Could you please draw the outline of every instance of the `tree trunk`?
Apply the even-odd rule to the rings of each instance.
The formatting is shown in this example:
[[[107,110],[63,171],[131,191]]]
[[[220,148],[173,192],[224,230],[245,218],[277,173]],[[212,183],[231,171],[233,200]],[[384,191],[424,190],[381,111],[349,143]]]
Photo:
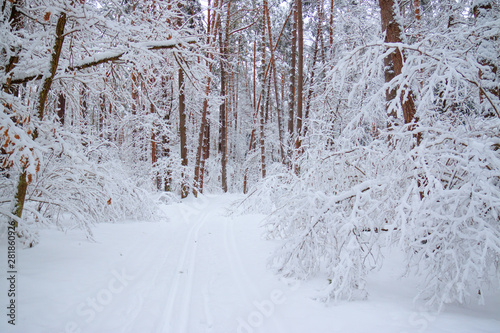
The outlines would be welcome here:
[[[207,79],[205,90],[205,98],[203,102],[202,113],[196,158],[194,181],[193,193],[196,197],[198,193],[203,193],[203,186],[205,161],[209,156],[209,134],[208,111],[208,100],[210,92],[211,80],[210,75]],[[212,13],[211,8],[211,0],[208,0],[207,19],[207,45],[212,45],[213,41],[212,36],[216,36],[218,34],[219,24],[219,11],[217,10]],[[212,63],[208,62],[208,69],[209,73],[212,73]],[[213,61],[213,53],[208,53],[207,57]],[[213,7],[218,7],[218,1],[216,0]]]
[[[199,181],[200,191],[203,192],[204,182],[205,168],[205,164],[208,159],[210,155],[210,124],[207,119],[206,124],[206,125],[204,129],[203,146],[203,152],[200,166],[200,170]],[[207,112],[207,116],[208,118],[208,114]]]
[[[297,70],[297,124],[296,128],[297,134],[297,143],[296,148],[300,148],[301,144],[302,127],[303,117],[303,83],[304,79],[303,70],[304,62],[303,55],[304,57],[303,36],[303,28],[302,5],[302,0],[296,0],[297,4]]]
[[[303,45],[303,27],[302,4],[302,0],[296,0],[297,6],[297,74],[297,110],[296,137],[295,146],[298,155],[300,155],[302,135],[303,135],[302,129],[303,115],[303,68],[304,62],[303,58],[304,54]],[[297,175],[300,171],[297,164],[295,164],[294,168]]]
[[[62,93],[61,92],[58,96],[57,110],[57,114],[59,122],[63,125],[65,124],[65,118],[66,102],[66,98],[64,94]]]
[[[161,156],[164,158],[168,158],[170,155],[170,140],[167,134],[164,133],[162,137],[162,151]],[[165,170],[165,174],[163,177],[163,190],[167,192],[169,192],[173,189],[171,188],[172,180],[172,172],[170,169],[166,169],[168,170]],[[170,112],[167,112],[164,118],[164,121],[167,126],[171,126],[170,119]]]
[[[221,186],[223,191],[227,193],[227,134],[226,111],[226,107],[227,103],[226,98],[226,75],[224,59],[224,47],[221,47],[221,52],[223,55],[223,59],[221,63],[221,94],[223,101],[219,108],[219,121],[220,127],[219,136],[220,134],[219,143],[219,148],[221,155]]]
[[[379,0],[379,3],[381,11],[381,17],[382,31],[385,32],[385,42],[390,43],[399,43],[402,41],[401,36],[401,28],[396,20],[393,0]],[[398,49],[396,49],[384,59],[385,71],[385,83],[389,82],[402,72],[404,61],[402,52]],[[401,103],[403,110],[404,122],[409,123],[413,121],[416,110],[411,90],[409,88],[401,94]],[[388,103],[397,97],[397,86],[392,89],[388,89],[386,92],[386,100]],[[397,110],[391,109],[390,110],[387,104],[387,112],[390,118],[397,118]]]
[[[331,50],[333,47],[333,40],[334,14],[334,0],[330,0],[330,14],[329,21],[330,19],[329,34],[329,44]]]
[[[202,163],[204,165],[204,146],[207,140],[205,140],[208,124],[207,125],[208,107],[208,98],[210,91],[210,84],[211,80],[208,78],[205,94],[205,98],[203,103],[202,116],[199,135],[198,146],[196,157],[193,194],[197,197],[198,191],[201,193],[203,192],[202,175],[199,173],[203,173]]]
[[[66,22],[66,13],[60,13],[56,27],[56,37],[52,55],[51,60],[49,74],[43,81],[43,85],[39,95],[37,114],[38,118],[41,120],[43,119],[46,102],[51,86],[57,70],[61,52],[64,39],[64,30]]]
[[[66,14],[61,11],[56,27],[56,37],[51,58],[49,70],[49,75],[44,80],[39,96],[37,110],[37,116],[39,120],[43,120],[46,101],[54,78],[57,70],[63,44],[64,40],[64,30],[66,22]],[[18,182],[14,205],[13,214],[19,218],[21,218],[24,206],[27,188],[31,175],[27,175],[25,168],[20,174]],[[39,136],[36,127],[32,135],[32,139],[35,140]],[[14,221],[13,225],[17,228],[17,221]]]
[[[479,78],[485,82],[487,82],[484,89],[480,89],[480,102],[489,97],[485,94],[490,93],[500,99],[500,79],[498,75],[498,55],[495,51],[495,45],[498,45],[498,35],[490,34],[490,36],[485,38],[480,42],[479,47],[480,52],[479,53],[478,60],[479,64],[487,69],[486,73],[480,69],[479,74]],[[488,17],[493,10],[493,0],[485,1],[481,1],[475,0],[473,10],[477,26],[488,26],[492,24]]]
[[[19,60],[19,54],[20,48],[11,46],[12,55],[10,56],[8,61],[5,67],[5,73],[7,74],[6,81],[3,88],[5,92],[17,93],[17,89],[14,91],[11,90],[11,82],[13,73],[12,71],[15,67]],[[11,10],[9,18],[10,26],[11,31],[18,31],[23,25],[21,18],[21,12],[17,10],[17,7],[21,5],[23,1],[10,0],[11,4]],[[2,7],[2,12],[5,12],[6,4],[5,0]]]
[[[268,78],[267,80],[268,68],[266,71],[266,64],[267,60],[266,53],[266,43],[265,34],[266,28],[265,21],[265,14],[262,18],[261,41],[261,66],[259,72],[259,76],[261,83],[262,87],[261,92],[261,97],[263,97],[263,101],[260,103],[259,126],[259,140],[261,163],[261,174],[262,178],[266,178],[266,164],[265,141],[265,137],[266,107],[268,99]]]
[[[156,167],[158,158],[157,131],[158,133],[157,128],[158,126],[157,121],[153,121],[152,125],[151,136],[151,163],[153,168]],[[155,172],[154,179],[155,186],[159,191],[161,182],[160,179],[158,172]],[[155,112],[155,108],[153,104],[154,103],[150,103],[150,114],[154,114]],[[156,119],[156,116],[155,118],[152,119]]]
[[[313,91],[313,84],[314,82],[316,65],[318,52],[318,48],[320,36],[322,35],[321,26],[323,18],[322,6],[322,2],[318,2],[318,8],[317,6],[318,16],[318,23],[316,31],[316,37],[314,42],[313,51],[313,55],[310,73],[309,87],[307,95],[306,103],[305,116],[305,120],[307,120],[309,116],[309,112],[311,104],[312,97]],[[304,135],[306,135],[308,130],[306,121],[304,124]]]
[[[263,1],[265,17],[267,22],[267,26],[268,38],[270,46],[270,54],[271,60],[270,58],[272,69],[272,73],[274,80],[274,89],[276,101],[276,108],[278,124],[278,131],[280,150],[281,158],[281,162],[285,164],[285,156],[283,138],[281,119],[281,110],[279,102],[279,93],[277,81],[277,73],[275,63],[274,47],[271,28],[271,22],[267,0]]]
[[[219,33],[220,39],[221,65],[221,96],[223,97],[223,101],[220,107],[220,140],[221,162],[221,185],[224,192],[228,192],[227,177],[227,109],[226,82],[227,78],[226,76],[227,70],[226,70],[228,54],[229,33],[230,11],[231,3],[230,0],[227,4],[226,21],[226,29],[223,37],[222,28]]]
[[[180,150],[181,164],[183,168],[181,175],[181,198],[187,197],[188,193],[188,184],[186,183],[184,178],[185,176],[184,172],[185,172],[184,168],[188,166],[187,145],[187,134],[186,121],[185,98],[185,94],[184,73],[182,68],[179,68],[178,71],[179,96],[179,124],[180,146]]]
[[[296,78],[295,74],[296,70],[296,56],[297,34],[297,5],[294,0],[293,9],[292,37],[291,54],[290,67],[290,79],[289,94],[288,117],[288,131],[290,139],[290,147],[294,136],[294,128],[295,106],[295,91],[296,87],[295,84]],[[290,148],[289,154],[289,158],[291,158],[292,153]]]

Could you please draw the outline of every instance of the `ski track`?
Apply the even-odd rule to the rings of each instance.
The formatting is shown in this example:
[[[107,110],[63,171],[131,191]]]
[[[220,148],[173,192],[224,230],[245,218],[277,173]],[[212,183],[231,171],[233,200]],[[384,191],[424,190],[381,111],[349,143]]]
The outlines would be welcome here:
[[[77,320],[84,332],[93,331],[100,327],[105,327],[109,317],[116,316],[116,313],[122,313],[122,319],[120,327],[108,328],[121,332],[140,332],[141,318],[148,318],[148,308],[144,306],[150,301],[152,297],[160,292],[165,293],[165,284],[161,283],[163,274],[167,271],[167,259],[168,261],[171,246],[167,247],[160,237],[152,241],[150,234],[145,232],[140,234],[133,242],[130,247],[121,254],[124,261],[120,262],[114,270],[118,272],[125,272],[126,276],[131,276],[131,279],[125,287],[124,291],[114,295],[114,299],[115,307],[105,305],[103,310],[96,313],[96,317],[88,323],[82,320]],[[134,262],[130,262],[125,258],[141,258],[140,262],[134,265]],[[127,292],[130,300],[126,301]],[[127,302],[119,304],[120,300]]]
[[[244,264],[235,231],[234,220],[223,215],[223,211],[229,203],[220,200],[209,198],[200,198],[187,208],[183,205],[177,207],[178,225],[164,230],[177,235],[168,241],[160,232],[152,238],[150,234],[142,235],[124,255],[140,253],[145,260],[126,271],[134,274],[135,279],[131,282],[129,290],[133,290],[133,304],[124,305],[121,311],[125,314],[120,331],[124,333],[134,333],[142,330],[159,333],[218,333],[215,327],[219,324],[212,312],[213,298],[211,286],[216,285],[214,267],[217,272],[222,267],[230,278],[229,283],[236,293],[234,298],[238,305],[239,317],[244,320],[255,308],[254,302],[268,299],[269,295],[258,287]],[[275,314],[265,318],[262,327],[257,327],[255,332],[266,331],[277,333],[287,332]],[[237,317],[232,324],[224,328],[230,332],[237,332]],[[211,238],[204,238],[203,229],[213,235]],[[209,256],[200,262],[200,256],[204,251]],[[155,313],[150,312],[154,307]]]
[[[237,245],[235,239],[234,226],[234,222],[229,219],[226,219],[225,226],[225,251],[230,263],[231,271],[235,280],[238,285],[240,292],[244,297],[250,313],[253,308],[252,307],[255,301],[261,301],[268,298],[270,296],[265,297],[260,289],[253,280],[245,268]],[[271,332],[286,332],[281,322],[277,319],[274,314],[264,319],[263,326],[271,323],[274,328]],[[251,288],[251,293],[247,290]]]
[[[140,318],[147,318],[148,309],[144,307],[144,304],[155,295],[159,293],[164,295],[168,286],[165,282],[161,283],[165,277],[164,273],[168,270],[167,262],[171,251],[162,247],[161,241],[153,243],[147,250],[143,250],[144,255],[143,258],[152,257],[152,260],[150,260],[139,269],[138,274],[147,271],[148,267],[151,270],[151,266],[155,266],[152,280],[144,276],[140,281],[136,282],[136,285],[142,282],[145,287],[149,289],[147,293],[147,297],[144,297],[140,291],[136,293],[138,301],[136,304],[134,301],[134,306],[128,313],[129,316],[127,322],[124,326],[123,332],[137,332],[138,327],[136,327]],[[150,254],[159,253],[164,256],[159,266],[154,257]],[[157,246],[159,242],[161,246]],[[149,287],[154,285],[154,288]]]
[[[166,332],[170,333],[179,332],[187,332],[190,314],[189,308],[190,304],[196,267],[196,256],[198,245],[199,232],[206,222],[211,210],[207,210],[207,200],[195,207],[198,212],[194,217],[188,215],[189,219],[184,218],[185,222],[193,223],[184,241],[182,253],[179,259],[174,272],[174,279],[170,287],[170,292],[167,299],[168,300],[166,308],[162,317],[164,322],[160,326],[159,332]],[[174,310],[179,309],[179,311]]]
[[[399,332],[405,328],[414,333],[425,318],[426,312],[412,312],[412,308],[402,303],[401,310],[386,296],[370,303],[348,304],[328,312],[319,306],[311,308],[297,308],[301,299],[295,298],[292,304],[295,308],[285,307],[276,312],[277,306],[263,310],[262,304],[269,304],[272,293],[270,289],[274,282],[263,276],[262,257],[253,257],[253,245],[255,241],[253,226],[246,224],[247,220],[238,220],[225,215],[225,209],[231,204],[226,196],[207,197],[203,196],[198,199],[171,205],[168,212],[175,221],[158,224],[150,228],[138,229],[133,226],[123,234],[130,238],[114,242],[119,248],[110,247],[103,260],[108,260],[115,266],[107,265],[111,272],[96,270],[90,273],[100,284],[78,293],[81,298],[71,302],[66,323],[76,323],[79,332],[166,333],[242,333],[335,332],[345,331],[366,332],[386,327],[388,322],[383,322],[378,318],[388,315],[396,318],[387,331]],[[454,329],[461,332],[471,331],[473,323],[458,316],[466,310],[445,313],[442,317],[431,317],[428,323],[432,332],[447,332]],[[101,311],[94,307],[95,318],[89,319],[78,312],[76,303],[87,304],[89,299],[95,300],[106,293],[112,296],[105,305],[101,300]],[[496,332],[492,326],[499,323],[491,313],[483,320],[477,315],[469,317],[484,327],[484,332]],[[106,273],[116,283],[116,272],[128,277],[120,291],[109,291],[111,284],[105,284]],[[43,315],[38,326],[23,332],[63,332],[50,326]],[[353,322],[359,315],[359,310],[367,312],[363,322]],[[105,228],[102,237],[111,237],[113,229]],[[295,312],[285,320],[285,311],[291,314],[290,309]],[[460,330],[461,321],[470,325]],[[379,285],[386,282],[381,280],[375,280]],[[387,290],[379,286],[379,292]]]

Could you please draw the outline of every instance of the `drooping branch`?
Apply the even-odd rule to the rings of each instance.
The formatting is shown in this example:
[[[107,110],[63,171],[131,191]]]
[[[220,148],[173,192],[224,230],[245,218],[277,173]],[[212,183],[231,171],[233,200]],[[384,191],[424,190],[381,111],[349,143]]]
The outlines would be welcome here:
[[[402,39],[401,35],[402,31],[401,27],[396,19],[395,6],[394,0],[379,0],[380,11],[381,15],[381,22],[382,30],[385,34],[385,43],[401,43]],[[404,61],[404,55],[399,48],[398,48],[384,58],[384,63],[385,67],[384,71],[386,83],[391,82],[394,78],[402,73]],[[403,111],[404,123],[411,123],[414,119],[416,111],[413,95],[411,89],[404,87],[407,92],[407,96],[406,100],[401,94],[401,103]],[[397,118],[397,111],[389,108],[389,102],[395,99],[397,95],[397,88],[395,87],[386,90],[387,112],[389,117],[395,119]]]
[[[94,67],[98,65],[110,62],[116,62],[122,60],[124,56],[130,52],[130,50],[110,51],[102,52],[86,58],[77,64],[69,66],[65,69],[65,72],[76,71]],[[179,40],[170,40],[163,42],[135,43],[131,45],[137,47],[144,48],[147,50],[162,50],[175,48],[185,43],[191,44],[196,43],[197,39],[194,37],[190,37]],[[43,78],[43,73],[20,77],[15,77],[11,80],[11,84],[22,84],[34,80],[38,80]]]
[[[37,110],[37,115],[40,120],[42,120],[44,115],[45,104],[57,69],[64,40],[64,30],[66,23],[66,13],[61,11],[56,27],[56,37],[52,53],[49,70],[49,74],[45,78],[39,96]],[[27,187],[31,179],[31,174],[27,174],[25,167],[19,176],[16,193],[14,197],[15,202],[14,204],[13,215],[21,219],[26,196]],[[35,140],[39,134],[36,128],[32,135],[32,139]],[[11,223],[16,229],[18,225],[17,220]]]

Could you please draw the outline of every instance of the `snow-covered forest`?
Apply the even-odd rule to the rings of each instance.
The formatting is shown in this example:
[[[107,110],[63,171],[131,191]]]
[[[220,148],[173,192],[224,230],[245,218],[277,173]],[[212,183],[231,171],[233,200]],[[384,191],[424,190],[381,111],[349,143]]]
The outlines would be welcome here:
[[[375,275],[381,285],[388,283],[387,267],[398,271],[395,290],[403,278],[413,282],[400,288],[411,304],[434,314],[422,325],[400,324],[386,332],[443,332],[451,326],[436,316],[451,307],[464,333],[479,325],[484,332],[500,331],[500,315],[491,309],[500,306],[500,27],[499,0],[129,0],[1,0],[0,25],[0,229],[3,258],[1,264],[5,306],[17,302],[16,323],[33,332],[296,332],[283,326],[274,314],[280,295],[263,292],[273,303],[272,315],[261,310],[262,325],[255,325],[243,309],[240,321],[220,309],[232,302],[252,302],[260,299],[247,290],[286,286],[293,313],[312,313],[326,319],[339,303],[348,307],[370,301],[372,294],[392,293],[369,279]],[[95,281],[90,292],[66,283],[51,296],[56,304],[74,290],[79,298],[60,307],[75,311],[88,294],[95,294],[124,264],[131,273],[135,269],[134,285],[142,291],[133,302],[153,304],[136,310],[103,307],[107,314],[84,322],[53,319],[34,315],[46,294],[37,294],[72,261],[79,281]],[[221,282],[241,290],[241,298],[224,298],[215,306],[210,296]],[[371,311],[354,307],[344,315],[345,326],[330,331],[367,332],[346,325],[356,311]],[[472,320],[458,320],[468,307],[478,305]],[[316,319],[316,332],[330,332],[327,322]],[[119,261],[110,255],[115,248],[132,256]],[[15,276],[13,297],[4,277]],[[11,326],[8,307],[0,328]],[[194,325],[196,308],[207,320]],[[144,276],[130,263],[140,259]],[[312,302],[301,309],[298,295]],[[130,316],[137,319],[120,323],[119,315]],[[247,271],[252,262],[263,271]],[[306,332],[311,326],[296,326],[297,332]],[[235,278],[213,273],[219,268]],[[50,260],[51,274],[41,263]],[[146,230],[148,237],[130,230]],[[34,301],[27,291],[40,295]],[[303,292],[314,288],[314,297]]]

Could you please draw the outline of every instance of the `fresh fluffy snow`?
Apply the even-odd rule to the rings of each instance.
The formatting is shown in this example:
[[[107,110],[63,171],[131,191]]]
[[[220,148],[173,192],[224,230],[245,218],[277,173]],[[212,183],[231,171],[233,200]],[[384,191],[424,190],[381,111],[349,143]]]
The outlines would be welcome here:
[[[166,218],[153,223],[125,221],[117,224],[100,224],[94,228],[95,242],[89,242],[81,231],[73,230],[65,233],[52,229],[41,231],[40,244],[30,249],[18,249],[17,315],[15,328],[7,324],[6,309],[0,324],[0,332],[161,332],[165,333],[184,332],[242,333],[261,332],[277,333],[368,332],[400,333],[407,332],[500,332],[500,295],[487,297],[485,305],[446,306],[440,314],[429,312],[413,301],[417,280],[410,278],[402,278],[402,255],[398,253],[385,253],[386,259],[382,270],[372,273],[368,279],[369,300],[325,304],[315,299],[328,284],[328,279],[319,277],[309,282],[286,281],[273,274],[267,267],[267,259],[280,243],[262,240],[259,226],[265,215],[232,215],[234,201],[242,198],[234,195],[189,198],[180,203],[162,207]],[[1,237],[2,258],[0,269],[3,275],[6,271],[6,237]],[[2,304],[7,304],[7,278],[1,278]]]

